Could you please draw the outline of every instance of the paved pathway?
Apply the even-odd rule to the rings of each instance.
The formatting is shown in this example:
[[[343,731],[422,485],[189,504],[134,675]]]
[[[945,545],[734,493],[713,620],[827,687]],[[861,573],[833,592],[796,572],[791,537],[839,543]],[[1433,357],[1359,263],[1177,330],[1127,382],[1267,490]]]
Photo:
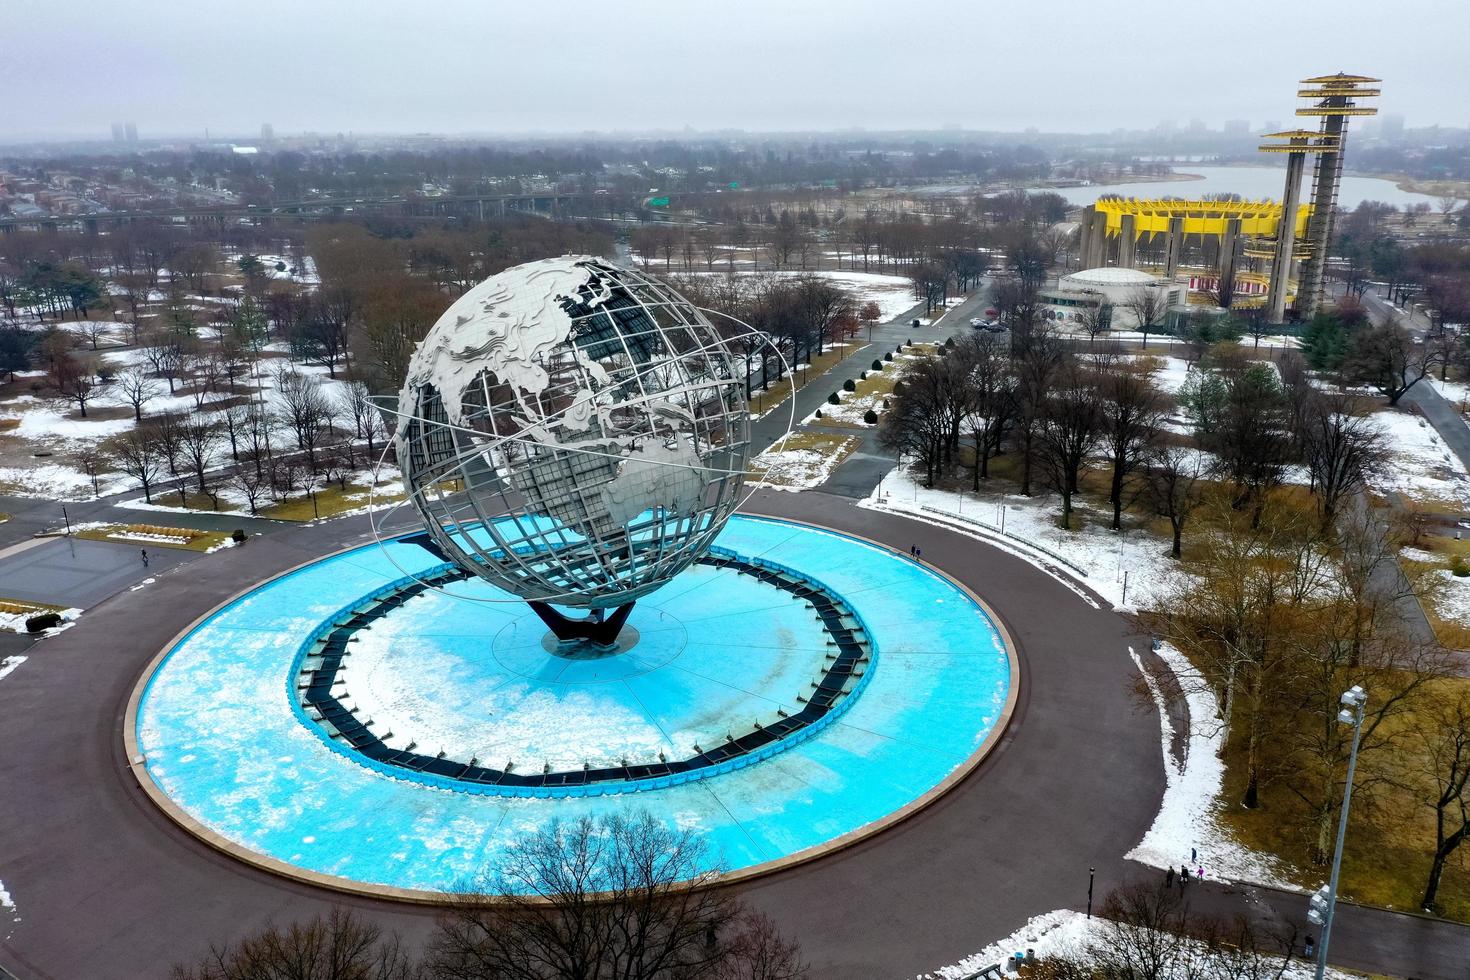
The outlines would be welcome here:
[[[1451,402],[1446,399],[1426,380],[1416,384],[1401,397],[1400,405],[1416,407],[1435,429],[1440,436],[1466,467],[1470,469],[1470,429]]]
[[[159,546],[97,541],[64,536],[51,539],[0,560],[0,596],[72,607],[89,607],[136,583],[197,557],[203,553]],[[148,563],[144,565],[141,552],[148,548]]]

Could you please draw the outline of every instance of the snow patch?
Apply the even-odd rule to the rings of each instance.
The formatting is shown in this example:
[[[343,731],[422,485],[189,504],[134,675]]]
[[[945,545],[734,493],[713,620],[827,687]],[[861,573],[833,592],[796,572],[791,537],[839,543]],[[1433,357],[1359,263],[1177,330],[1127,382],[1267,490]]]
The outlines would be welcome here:
[[[1224,764],[1221,757],[1226,734],[1215,695],[1203,677],[1176,648],[1164,642],[1156,652],[1176,678],[1188,708],[1189,723],[1183,760],[1176,759],[1173,749],[1175,731],[1158,677],[1145,669],[1140,656],[1130,648],[1130,654],[1143,675],[1160,713],[1163,759],[1167,784],[1160,811],[1143,840],[1124,857],[1161,869],[1190,864],[1191,868],[1202,867],[1208,877],[1257,883],[1297,892],[1301,889],[1282,877],[1273,859],[1241,846],[1220,822]]]

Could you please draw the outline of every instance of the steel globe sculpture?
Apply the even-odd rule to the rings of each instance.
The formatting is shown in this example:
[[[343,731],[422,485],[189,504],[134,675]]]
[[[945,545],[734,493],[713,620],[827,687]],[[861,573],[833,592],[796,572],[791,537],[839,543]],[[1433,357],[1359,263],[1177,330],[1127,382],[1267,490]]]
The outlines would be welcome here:
[[[473,287],[446,311],[415,350],[399,398],[395,443],[408,497],[424,519],[431,546],[460,567],[525,600],[563,642],[613,643],[635,600],[657,589],[701,556],[737,506],[748,457],[748,420],[742,368],[710,321],[676,291],[649,276],[589,256],[566,256],[513,267]],[[592,611],[575,619],[550,607],[554,604]]]

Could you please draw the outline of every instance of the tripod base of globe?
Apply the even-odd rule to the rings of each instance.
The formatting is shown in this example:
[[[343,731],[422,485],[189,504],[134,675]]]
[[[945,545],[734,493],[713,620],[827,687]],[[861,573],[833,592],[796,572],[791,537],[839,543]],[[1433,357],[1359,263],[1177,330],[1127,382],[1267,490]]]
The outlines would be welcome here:
[[[547,626],[558,641],[558,652],[565,655],[581,648],[590,647],[593,653],[600,650],[609,653],[620,652],[619,636],[636,603],[632,601],[617,607],[605,616],[602,610],[594,610],[586,617],[570,618],[545,602],[531,601],[527,604]]]

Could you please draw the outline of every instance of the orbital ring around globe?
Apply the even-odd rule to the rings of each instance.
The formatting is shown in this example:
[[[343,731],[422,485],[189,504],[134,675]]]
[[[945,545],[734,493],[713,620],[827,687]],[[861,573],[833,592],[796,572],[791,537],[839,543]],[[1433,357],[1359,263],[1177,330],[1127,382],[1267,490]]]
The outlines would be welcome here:
[[[857,841],[920,809],[968,774],[999,738],[1017,699],[1018,667],[1012,640],[979,598],[940,571],[864,538],[808,524],[740,514],[749,418],[730,351],[711,339],[711,324],[668,286],[594,258],[572,257],[521,266],[484,282],[451,306],[413,356],[393,439],[408,498],[425,529],[387,537],[372,517],[373,542],[316,559],[247,590],[204,616],[157,655],[130,698],[124,732],[130,767],[149,796],[187,831],[246,862],[322,886],[414,901],[436,901],[492,867],[527,833],[560,821],[647,813],[709,845],[698,878],[763,875]]]

